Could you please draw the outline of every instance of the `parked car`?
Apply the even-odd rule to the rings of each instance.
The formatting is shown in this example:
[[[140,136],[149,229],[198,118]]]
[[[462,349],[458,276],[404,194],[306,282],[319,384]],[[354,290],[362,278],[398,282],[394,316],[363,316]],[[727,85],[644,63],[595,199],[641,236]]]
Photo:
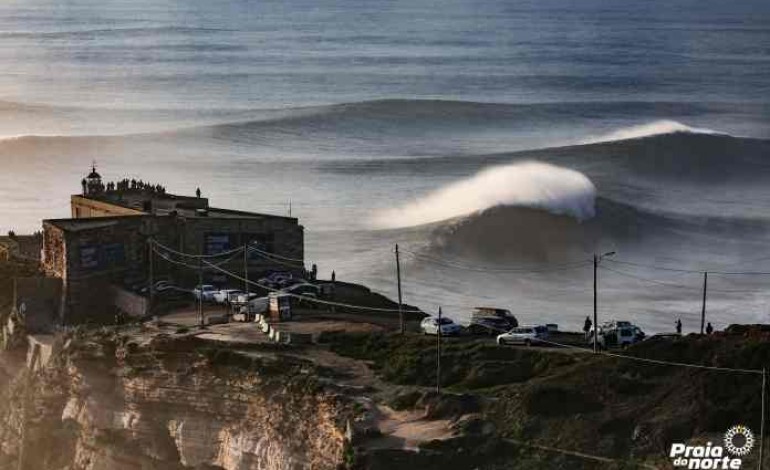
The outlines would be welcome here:
[[[518,344],[522,344],[528,346],[540,343],[548,337],[548,329],[544,326],[524,326],[514,328],[507,332],[497,336],[497,345]]]
[[[228,292],[225,302],[226,304],[231,305],[234,303],[237,303],[237,301],[240,296],[240,295],[244,294],[244,292],[239,290],[234,290],[236,291],[232,291]]]
[[[241,293],[240,289],[220,289],[214,293],[214,302],[221,304],[226,304],[228,301],[231,293]]]
[[[450,319],[446,317],[442,317],[439,322],[438,317],[427,317],[421,321],[421,329],[424,335],[437,335],[439,331],[439,324],[440,326],[441,335],[451,336],[460,334],[461,330],[461,327]]]
[[[514,315],[509,310],[495,307],[475,307],[471,314],[471,324],[481,319],[495,318],[503,321],[508,325],[505,329],[506,331],[518,326],[518,321]]]
[[[282,289],[297,283],[303,282],[305,281],[294,276],[291,272],[285,271],[275,271],[270,273],[266,276],[258,280],[257,283],[265,287],[275,289]]]
[[[201,300],[205,302],[210,302],[214,300],[214,294],[219,290],[212,285],[199,285],[194,288],[192,292],[195,299],[197,300]]]
[[[297,283],[286,288],[282,291],[289,293],[302,296],[315,298],[319,297],[320,293],[320,288],[314,284],[306,283]]]
[[[606,349],[612,347],[619,347],[624,348],[641,341],[645,338],[645,333],[638,327],[627,321],[610,321],[598,326],[597,343],[601,348]],[[594,328],[589,329],[588,341],[589,345],[593,343]]]
[[[238,295],[236,299],[231,301],[231,304],[236,305],[242,305],[240,306],[246,305],[250,301],[256,298],[260,297],[260,295],[256,293],[252,292],[248,293],[243,292]]]

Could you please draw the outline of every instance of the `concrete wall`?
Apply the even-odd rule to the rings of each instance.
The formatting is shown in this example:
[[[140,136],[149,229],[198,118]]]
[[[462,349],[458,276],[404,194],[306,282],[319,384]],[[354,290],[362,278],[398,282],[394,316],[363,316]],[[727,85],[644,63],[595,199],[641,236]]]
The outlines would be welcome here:
[[[81,218],[102,217],[128,215],[139,215],[144,213],[140,210],[128,208],[117,205],[78,195],[73,195],[71,198],[71,210],[73,218]]]
[[[132,317],[140,318],[146,315],[149,300],[143,296],[114,285],[110,287],[113,305],[122,312]]]

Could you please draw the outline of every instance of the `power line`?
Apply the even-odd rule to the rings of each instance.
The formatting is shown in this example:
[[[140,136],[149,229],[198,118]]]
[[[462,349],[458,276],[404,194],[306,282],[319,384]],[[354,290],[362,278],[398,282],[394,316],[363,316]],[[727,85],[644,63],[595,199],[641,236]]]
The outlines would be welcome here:
[[[239,252],[246,248],[246,245],[241,246],[233,249],[215,254],[204,255],[202,254],[194,254],[184,253],[173,249],[158,242],[157,240],[151,239],[151,244],[159,246],[165,250],[175,254],[179,256],[196,259],[202,259],[215,258]]]
[[[755,374],[762,374],[763,370],[732,368],[685,363],[653,359],[627,355],[611,353],[603,351],[599,351],[596,353],[591,349],[539,339],[538,341],[543,343],[575,350],[590,354],[599,354],[605,356],[631,360],[659,365],[665,365],[723,372]]]
[[[310,302],[333,306],[363,310],[391,313],[397,313],[400,311],[396,309],[389,309],[356,305],[343,303],[326,301],[311,297],[285,292],[279,289],[272,288],[257,282],[248,280],[245,278],[236,274],[226,270],[207,261],[203,260],[203,263],[208,265],[213,268],[228,275],[233,278],[265,289],[272,292],[281,293],[298,299],[305,300]],[[406,312],[422,312],[418,309],[413,309],[411,310],[406,310]]]
[[[251,245],[248,249],[251,251],[257,252],[267,256],[288,261],[292,261],[304,264],[304,259],[291,258],[274,253],[259,249]]]
[[[670,287],[676,288],[696,290],[700,291],[700,288],[692,286],[666,282],[648,278],[640,276],[623,271],[607,267],[608,266],[600,266],[600,269],[610,271],[619,275],[649,283]]]
[[[640,263],[615,259],[607,259],[607,262],[644,268],[649,269],[682,273],[701,274],[704,272],[708,272],[709,274],[726,275],[770,275],[770,272],[764,271],[724,271],[708,269],[697,270],[677,268]]]
[[[406,250],[400,252],[409,254],[412,258],[432,264],[455,269],[478,272],[504,273],[505,272],[526,274],[527,273],[540,273],[572,270],[589,264],[590,260],[585,260],[559,264],[548,267],[536,269],[528,268],[502,268],[475,266],[461,263],[454,261],[413,252]]]
[[[253,253],[262,258],[281,265],[294,268],[304,268],[304,263],[302,264],[286,262],[279,259],[273,258],[265,254],[259,250],[249,248],[246,250],[250,253]]]
[[[233,249],[215,254],[207,255],[195,255],[178,251],[164,245],[154,240],[152,243],[171,253],[184,257],[196,259],[205,259],[216,258],[232,254],[231,260],[236,255],[246,249],[250,252],[255,252],[257,255],[283,265],[295,267],[304,267],[304,262],[301,264],[290,264],[279,260],[300,261],[304,261],[302,260],[285,257],[256,248],[247,244]]]
[[[686,285],[667,282],[640,276],[605,266],[600,266],[601,269],[607,270],[623,276],[641,281],[668,287],[693,290],[701,291],[702,289],[698,287]],[[709,289],[713,292],[728,293],[745,293],[756,292],[756,290],[736,289]],[[710,274],[713,272],[709,271],[707,272]]]
[[[278,292],[299,299],[326,305],[363,310],[391,313],[396,313],[400,311],[396,309],[389,309],[356,305],[336,302],[325,301],[320,299],[286,292],[265,285],[258,282],[249,280],[244,277],[238,275],[221,267],[220,264],[225,264],[229,259],[217,264],[212,263],[202,258],[199,258],[203,263],[214,269],[224,273],[235,279],[260,287],[272,292]],[[186,263],[173,260],[165,256],[160,255],[165,259],[173,263],[197,270],[198,267],[191,266]],[[193,256],[188,254],[169,250],[177,253],[183,256]],[[406,310],[406,312],[422,312],[418,309]],[[236,250],[231,250],[236,252],[242,250],[243,247]],[[162,247],[164,246],[158,243]],[[158,252],[155,249],[153,251]]]
[[[197,266],[193,266],[181,261],[174,260],[169,257],[164,253],[162,253],[153,248],[153,252],[159,256],[163,259],[173,264],[183,266],[192,269],[197,269]]]
[[[175,264],[187,267],[191,269],[198,269],[197,265],[191,265],[186,263],[182,261],[174,260],[167,255],[167,254],[157,250],[157,248],[153,247],[153,252],[157,254],[162,258],[167,261]],[[226,264],[232,261],[240,253],[236,252],[235,254],[224,260],[218,262],[216,265],[219,266]]]
[[[660,365],[668,365],[672,366],[693,368],[707,370],[723,372],[745,373],[750,374],[762,374],[762,370],[732,368],[712,366],[708,366],[696,364],[683,363],[659,360],[639,357],[605,352],[599,353],[605,356],[632,360],[640,362],[650,363]]]

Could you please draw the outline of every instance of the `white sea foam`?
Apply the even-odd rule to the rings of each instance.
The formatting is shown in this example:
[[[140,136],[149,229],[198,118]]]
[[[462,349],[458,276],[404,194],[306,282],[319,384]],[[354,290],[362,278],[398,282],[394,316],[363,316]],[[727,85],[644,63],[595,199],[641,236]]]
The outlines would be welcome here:
[[[582,220],[593,217],[596,189],[590,180],[580,172],[539,162],[522,162],[509,165],[490,167],[469,178],[449,184],[417,200],[399,207],[382,211],[374,217],[373,224],[379,228],[395,228],[421,225],[474,214],[496,206],[521,206],[543,209],[555,214],[566,215]]]
[[[625,140],[679,132],[683,132],[705,134],[722,134],[712,129],[691,127],[679,122],[671,120],[659,120],[650,123],[622,128],[600,136],[587,139],[582,142],[584,144]]]

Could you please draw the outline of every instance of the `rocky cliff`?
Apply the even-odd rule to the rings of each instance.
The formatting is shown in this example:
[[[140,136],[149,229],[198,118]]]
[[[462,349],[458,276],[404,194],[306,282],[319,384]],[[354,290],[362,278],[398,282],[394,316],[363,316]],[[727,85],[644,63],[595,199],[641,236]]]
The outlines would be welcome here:
[[[24,371],[5,384],[4,398],[0,407],[0,469],[125,469],[221,468],[229,470],[254,469],[333,469],[345,463],[347,449],[346,428],[356,412],[353,403],[330,385],[320,385],[314,366],[298,358],[282,354],[280,348],[223,349],[191,337],[155,336],[147,341],[105,330],[102,334],[71,334],[63,340],[62,352],[50,365],[35,372]]]

